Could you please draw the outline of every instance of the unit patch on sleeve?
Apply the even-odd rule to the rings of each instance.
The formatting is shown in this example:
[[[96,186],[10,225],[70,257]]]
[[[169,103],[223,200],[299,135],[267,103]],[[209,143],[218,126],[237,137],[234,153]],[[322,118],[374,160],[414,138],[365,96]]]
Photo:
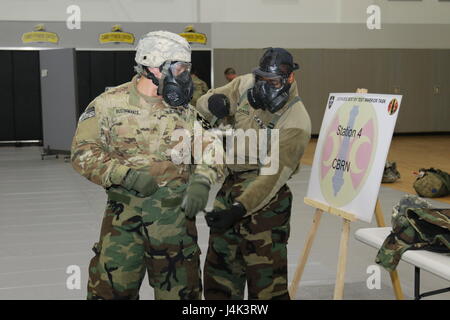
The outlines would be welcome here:
[[[95,112],[95,107],[92,106],[92,107],[87,108],[84,113],[80,116],[79,121],[80,122],[81,122],[90,118],[95,117],[96,113]]]

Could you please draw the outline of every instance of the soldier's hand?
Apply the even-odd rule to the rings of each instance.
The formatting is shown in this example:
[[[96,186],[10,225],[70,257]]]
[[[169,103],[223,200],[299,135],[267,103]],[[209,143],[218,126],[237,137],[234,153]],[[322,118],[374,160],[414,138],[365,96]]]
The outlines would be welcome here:
[[[210,212],[206,213],[205,218],[208,225],[213,231],[220,231],[218,232],[224,231],[232,227],[236,223],[240,221],[245,214],[246,210],[244,206],[240,203],[236,201],[229,209],[221,210],[217,210]]]
[[[230,103],[227,97],[223,94],[214,94],[208,98],[208,108],[211,113],[219,119],[221,119],[229,115],[230,111]]]
[[[141,172],[134,169],[130,169],[127,174],[123,180],[121,185],[128,190],[132,190],[136,191],[138,196],[143,197],[147,197],[153,194],[158,188],[157,182],[154,177],[149,174],[145,172]]]
[[[210,187],[208,183],[204,181],[198,180],[194,178],[191,181],[187,189],[185,198],[182,206],[184,210],[187,217],[191,218],[195,217],[197,213],[205,209],[208,200]]]

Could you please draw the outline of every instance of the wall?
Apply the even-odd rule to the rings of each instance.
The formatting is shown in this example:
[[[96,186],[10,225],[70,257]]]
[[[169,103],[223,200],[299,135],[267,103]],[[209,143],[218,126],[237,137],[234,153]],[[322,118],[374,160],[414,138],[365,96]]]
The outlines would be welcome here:
[[[63,21],[67,18],[66,9],[69,5],[76,4],[81,7],[83,21],[161,22],[234,22],[277,23],[364,23],[367,19],[366,8],[373,3],[379,5],[382,11],[382,19],[384,23],[433,24],[450,24],[450,3],[436,0],[408,1],[363,0],[225,0],[78,0],[2,0],[2,9],[0,13],[0,20],[41,21]]]
[[[313,126],[313,133],[318,134],[322,120],[328,95],[332,92],[353,92],[359,87],[367,88],[371,93],[398,93],[404,96],[395,131],[404,133],[415,132],[450,131],[450,50],[363,49],[290,49],[295,61],[299,63],[301,69],[295,73],[300,94],[311,117]],[[216,82],[219,86],[224,84],[223,70],[227,67],[232,66],[241,74],[248,73],[257,65],[263,50],[257,49],[215,49],[214,68],[216,76]],[[439,87],[439,94],[434,93],[434,87]]]
[[[51,21],[38,21],[45,24],[46,31],[56,33],[59,38],[58,44],[41,44],[37,43],[29,44],[23,44],[21,38],[24,33],[32,31],[37,22],[25,21],[0,21],[0,47],[46,47],[44,48],[73,47],[79,49],[134,50],[138,40],[144,35],[150,31],[161,30],[165,30],[177,33],[183,32],[187,24],[181,23],[147,23],[125,22],[116,21],[112,22],[84,22],[79,30],[75,29],[71,30],[68,29],[65,22]],[[124,32],[128,32],[133,34],[135,38],[135,44],[130,44],[122,43],[118,44],[114,43],[100,44],[98,39],[101,33],[110,32],[113,25],[120,24]],[[213,42],[211,35],[211,24],[201,23],[195,25],[197,32],[205,33],[208,37],[208,41],[206,45],[198,44],[193,44],[192,48],[209,49]]]
[[[370,0],[249,0],[243,1],[239,0],[202,0],[201,22],[225,22],[292,23],[365,23],[367,19],[366,9],[370,5],[375,4],[380,6],[382,23],[433,24],[450,24],[450,3],[440,2],[438,0],[406,1]]]
[[[270,24],[258,23],[198,23],[194,25],[197,31],[207,34],[208,40],[207,45],[193,44],[193,48],[203,49],[214,48],[262,48],[272,46],[295,48],[450,48],[450,41],[448,41],[450,33],[450,24],[385,24],[381,30],[368,30],[365,24],[335,23],[331,24],[297,23],[274,23]],[[100,44],[97,39],[100,33],[109,32],[114,24],[121,23],[124,32],[130,32],[135,35],[136,40],[149,31],[156,30],[166,30],[174,32],[182,32],[187,24],[183,23],[149,23],[127,22],[84,22],[80,30],[68,30],[65,22],[53,22],[39,21],[44,23],[47,31],[56,32],[60,38],[60,42],[56,45],[52,44],[22,44],[21,39],[22,34],[33,30],[37,22],[11,21],[0,21],[0,47],[72,47],[84,49],[96,48],[101,49],[133,49],[136,45],[120,44]]]
[[[164,29],[180,33],[187,24],[194,22],[197,31],[207,33],[209,42],[206,46],[194,45],[196,49],[214,49],[213,60],[216,87],[224,83],[223,74],[224,67],[233,66],[240,72],[248,72],[256,65],[264,47],[275,46],[290,48],[304,67],[298,75],[302,95],[313,118],[314,130],[317,134],[323,114],[323,106],[329,91],[354,91],[355,87],[366,86],[372,92],[391,93],[397,86],[405,97],[396,132],[449,131],[450,105],[449,91],[450,81],[450,57],[449,53],[450,45],[450,2],[439,2],[435,0],[411,1],[363,0],[155,0],[2,0],[2,10],[0,14],[0,47],[28,47],[20,42],[21,35],[32,30],[34,25],[44,22],[48,31],[56,32],[62,38],[58,45],[33,44],[32,47],[75,47],[79,49],[114,50],[131,50],[135,45],[117,44],[102,45],[98,43],[98,34],[109,31],[113,24],[120,23],[125,31],[134,33],[137,38],[151,30]],[[82,30],[67,30],[65,23],[67,5],[78,4],[82,10]],[[365,22],[367,18],[366,7],[374,3],[381,7],[382,30],[368,30]],[[439,85],[441,92],[434,95],[432,90]]]
[[[215,48],[262,48],[270,46],[274,46],[293,48],[450,48],[449,36],[450,32],[450,24],[385,24],[381,30],[368,30],[365,24],[341,23],[318,24],[306,23],[285,24],[275,23],[271,24],[257,23],[212,23],[212,36]]]
[[[0,20],[42,21],[65,21],[69,14],[65,13],[67,7],[74,4],[80,6],[81,10],[81,17],[83,22],[102,21],[144,22],[182,22],[197,21],[195,16],[197,11],[196,0],[2,0],[2,9],[0,12]]]

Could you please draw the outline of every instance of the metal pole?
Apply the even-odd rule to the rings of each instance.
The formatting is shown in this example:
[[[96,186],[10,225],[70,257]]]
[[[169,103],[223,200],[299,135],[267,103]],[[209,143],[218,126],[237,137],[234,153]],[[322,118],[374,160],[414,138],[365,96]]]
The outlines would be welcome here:
[[[416,265],[415,267],[415,275],[414,280],[415,300],[420,300],[420,267],[419,269]]]

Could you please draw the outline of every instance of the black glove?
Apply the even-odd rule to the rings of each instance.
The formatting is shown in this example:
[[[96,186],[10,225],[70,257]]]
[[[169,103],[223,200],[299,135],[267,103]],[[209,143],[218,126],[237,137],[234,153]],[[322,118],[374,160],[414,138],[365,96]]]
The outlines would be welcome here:
[[[229,209],[221,210],[214,211],[206,213],[205,218],[207,223],[210,228],[216,231],[224,231],[232,227],[236,223],[241,220],[244,215],[246,214],[246,210],[244,206],[240,203],[236,201]]]
[[[219,119],[221,119],[229,115],[230,111],[230,103],[227,97],[223,94],[214,94],[208,98],[208,108],[211,113]]]

